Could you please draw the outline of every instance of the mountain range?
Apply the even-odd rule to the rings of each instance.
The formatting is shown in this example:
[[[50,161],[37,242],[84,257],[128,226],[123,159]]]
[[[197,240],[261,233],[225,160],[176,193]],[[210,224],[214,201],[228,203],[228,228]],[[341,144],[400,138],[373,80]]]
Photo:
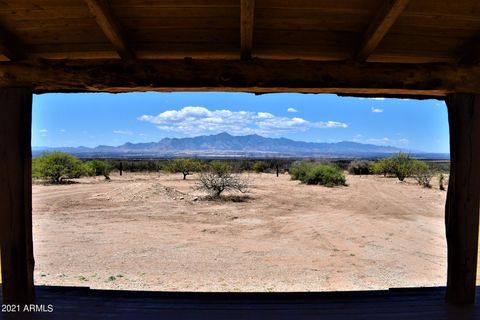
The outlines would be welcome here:
[[[298,158],[307,157],[340,158],[376,157],[406,150],[390,146],[383,146],[346,141],[333,143],[320,143],[299,141],[283,138],[269,138],[256,135],[234,136],[224,132],[220,134],[187,138],[165,138],[157,142],[143,143],[126,143],[117,147],[102,145],[93,148],[83,147],[62,147],[58,148],[40,147],[31,148],[34,156],[46,151],[63,151],[84,158],[94,157],[109,158],[163,158],[189,156],[202,157],[255,157],[259,158],[274,157],[294,157]]]

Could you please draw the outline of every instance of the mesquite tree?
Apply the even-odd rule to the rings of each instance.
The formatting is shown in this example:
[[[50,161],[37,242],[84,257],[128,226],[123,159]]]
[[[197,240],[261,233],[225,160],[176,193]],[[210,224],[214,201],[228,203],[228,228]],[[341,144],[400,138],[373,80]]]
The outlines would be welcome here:
[[[244,193],[248,192],[248,187],[247,182],[238,175],[233,173],[230,165],[221,161],[212,161],[207,169],[201,173],[199,182],[196,189],[207,191],[212,198],[218,198],[225,191],[237,192]]]

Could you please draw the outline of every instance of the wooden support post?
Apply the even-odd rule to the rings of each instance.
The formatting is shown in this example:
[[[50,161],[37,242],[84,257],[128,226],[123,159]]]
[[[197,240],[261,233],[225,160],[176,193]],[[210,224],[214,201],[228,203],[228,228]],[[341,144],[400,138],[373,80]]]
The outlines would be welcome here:
[[[471,304],[475,302],[478,244],[480,187],[480,94],[452,94],[447,96],[446,100],[448,112],[450,131],[450,148],[451,166],[449,184],[447,196],[445,221],[448,250],[448,262],[447,291],[446,298],[448,302],[458,304]]]
[[[34,298],[33,274],[34,266],[32,232],[32,207],[31,154],[31,134],[32,94],[31,89],[23,88],[0,88],[0,227],[1,261],[3,296],[3,303],[31,303]]]

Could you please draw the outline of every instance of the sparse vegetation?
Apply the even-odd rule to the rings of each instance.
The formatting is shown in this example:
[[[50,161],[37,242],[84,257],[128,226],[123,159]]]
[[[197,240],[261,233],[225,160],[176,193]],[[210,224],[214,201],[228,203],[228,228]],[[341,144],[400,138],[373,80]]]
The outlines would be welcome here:
[[[394,173],[393,164],[391,160],[391,158],[386,158],[376,161],[372,166],[372,170],[374,174],[382,175],[385,177],[388,175],[393,175]]]
[[[188,175],[189,175],[193,172],[197,172],[201,170],[202,169],[204,165],[203,164],[200,160],[187,158],[178,158],[180,159],[175,159],[168,162],[165,168],[168,171],[174,173],[182,173],[183,175],[183,179],[185,180],[187,176]]]
[[[83,162],[84,170],[88,176],[99,176],[103,175],[107,181],[110,179],[110,173],[112,169],[112,166],[107,162],[103,160],[91,160],[84,163]]]
[[[255,161],[252,166],[252,170],[257,173],[259,173],[264,172],[267,168],[267,166],[265,162],[261,161]]]
[[[364,160],[354,160],[349,164],[348,168],[348,172],[351,174],[359,175],[363,175],[372,174],[373,172],[373,168],[372,170],[373,162],[372,161]]]
[[[213,161],[209,163],[208,168],[201,173],[197,189],[208,192],[211,198],[219,198],[223,192],[227,191],[244,193],[248,192],[248,183],[238,175],[233,173],[231,167],[228,163],[221,161]]]
[[[424,187],[431,188],[431,182],[434,172],[434,168],[440,168],[437,166],[433,166],[424,161],[413,159],[409,154],[400,152],[389,157],[376,161],[372,166],[373,173],[378,174],[383,174],[384,176],[391,175],[396,176],[400,181],[404,181],[408,177],[413,177],[418,183]]]
[[[168,163],[166,160],[127,160],[124,159],[120,160],[109,160],[108,162],[112,167],[114,169],[118,171],[129,172],[157,172],[165,168]]]
[[[431,169],[429,167],[426,162],[417,160],[412,160],[413,172],[413,176],[418,183],[420,185],[427,188],[431,188],[431,184],[430,183],[433,176]]]
[[[439,188],[441,191],[445,191],[444,183],[445,181],[444,182],[445,178],[445,175],[442,173],[440,173],[439,176]]]
[[[290,170],[290,173],[293,180],[299,180],[306,184],[317,184],[326,186],[331,187],[341,185],[345,185],[346,181],[345,176],[342,170],[332,164],[314,163],[304,161],[293,164]]]
[[[393,155],[390,159],[393,171],[393,172],[398,179],[403,182],[407,177],[413,175],[415,168],[415,164],[413,160],[409,154],[401,152]]]

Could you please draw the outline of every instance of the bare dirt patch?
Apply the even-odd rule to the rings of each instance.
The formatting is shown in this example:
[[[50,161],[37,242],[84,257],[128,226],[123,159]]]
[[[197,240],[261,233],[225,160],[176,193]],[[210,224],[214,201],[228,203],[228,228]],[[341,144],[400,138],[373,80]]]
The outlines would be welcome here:
[[[248,174],[251,194],[243,201],[207,201],[194,189],[196,175],[183,180],[181,175],[159,174],[127,174],[123,176],[113,175],[110,183],[98,178],[79,179],[76,185],[33,185],[34,239],[36,264],[35,281],[39,284],[89,286],[95,288],[114,288],[146,290],[215,291],[311,291],[377,289],[393,287],[445,285],[446,275],[446,247],[444,233],[444,204],[446,193],[435,189],[424,189],[412,182],[401,184],[394,179],[370,176],[347,176],[348,187],[331,188],[303,185],[285,175],[277,178],[274,174]]]

